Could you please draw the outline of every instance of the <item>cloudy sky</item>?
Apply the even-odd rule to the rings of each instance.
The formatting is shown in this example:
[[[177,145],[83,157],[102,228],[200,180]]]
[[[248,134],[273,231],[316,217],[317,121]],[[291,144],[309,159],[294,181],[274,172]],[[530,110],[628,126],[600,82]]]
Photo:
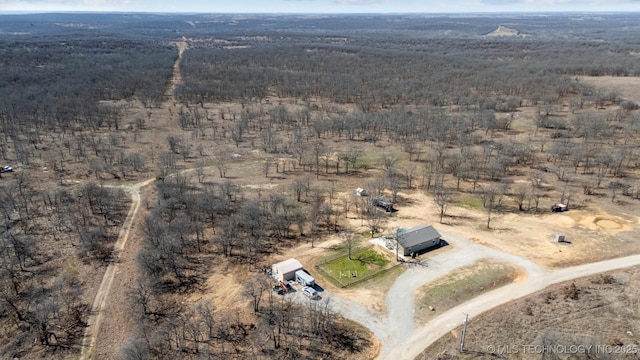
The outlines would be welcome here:
[[[488,12],[536,12],[559,11],[623,11],[627,12],[640,11],[640,0],[0,0],[0,12],[27,11],[112,11],[135,12],[212,12],[235,13],[239,12],[250,13],[429,13]]]

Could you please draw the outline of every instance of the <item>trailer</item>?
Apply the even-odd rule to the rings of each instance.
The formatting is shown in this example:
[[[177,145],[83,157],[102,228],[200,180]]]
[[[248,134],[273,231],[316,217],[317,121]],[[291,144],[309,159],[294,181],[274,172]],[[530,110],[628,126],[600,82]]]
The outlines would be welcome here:
[[[299,270],[295,272],[295,277],[297,282],[299,283],[303,286],[308,286],[312,287],[315,286],[315,279],[309,274],[303,270]]]

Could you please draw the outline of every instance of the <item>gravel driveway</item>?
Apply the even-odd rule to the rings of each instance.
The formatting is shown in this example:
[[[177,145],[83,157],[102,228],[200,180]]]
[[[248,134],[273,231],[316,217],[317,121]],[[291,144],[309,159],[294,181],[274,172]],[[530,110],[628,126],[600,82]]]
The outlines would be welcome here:
[[[530,260],[479,244],[451,232],[442,232],[442,238],[448,242],[452,249],[416,264],[408,265],[408,269],[400,276],[389,290],[386,300],[387,314],[381,313],[350,300],[330,294],[327,290],[321,293],[322,299],[316,301],[329,301],[333,311],[370,329],[381,342],[382,348],[378,359],[414,359],[420,352],[434,341],[460,325],[464,313],[469,313],[472,317],[513,300],[543,289],[552,284],[619,268],[640,264],[640,255],[583,265],[550,272]],[[522,280],[481,295],[441,314],[418,329],[413,319],[415,291],[421,286],[458,268],[472,264],[480,259],[489,259],[509,263],[520,267],[527,276]],[[310,301],[300,293],[293,296],[297,302]]]

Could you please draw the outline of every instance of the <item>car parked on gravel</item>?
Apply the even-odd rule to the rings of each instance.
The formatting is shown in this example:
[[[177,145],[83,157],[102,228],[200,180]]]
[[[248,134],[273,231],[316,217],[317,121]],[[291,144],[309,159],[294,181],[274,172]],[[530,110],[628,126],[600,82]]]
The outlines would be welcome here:
[[[308,286],[304,286],[306,287],[303,287],[302,292],[303,294],[311,299],[314,299],[318,297],[318,292],[313,288]]]

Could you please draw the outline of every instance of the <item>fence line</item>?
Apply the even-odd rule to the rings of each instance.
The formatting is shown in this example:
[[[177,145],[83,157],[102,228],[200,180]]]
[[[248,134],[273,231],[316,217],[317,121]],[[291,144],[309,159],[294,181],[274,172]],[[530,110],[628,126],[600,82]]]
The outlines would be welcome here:
[[[334,281],[339,287],[344,288],[348,288],[366,281],[383,274],[397,267],[402,265],[402,263],[399,263],[387,269],[383,269],[379,271],[360,278],[352,282],[345,283],[338,278],[329,273],[328,271],[323,268],[323,265],[341,258],[348,255],[341,255],[330,258],[326,260],[321,263],[315,265],[316,270],[322,273],[327,277]]]

